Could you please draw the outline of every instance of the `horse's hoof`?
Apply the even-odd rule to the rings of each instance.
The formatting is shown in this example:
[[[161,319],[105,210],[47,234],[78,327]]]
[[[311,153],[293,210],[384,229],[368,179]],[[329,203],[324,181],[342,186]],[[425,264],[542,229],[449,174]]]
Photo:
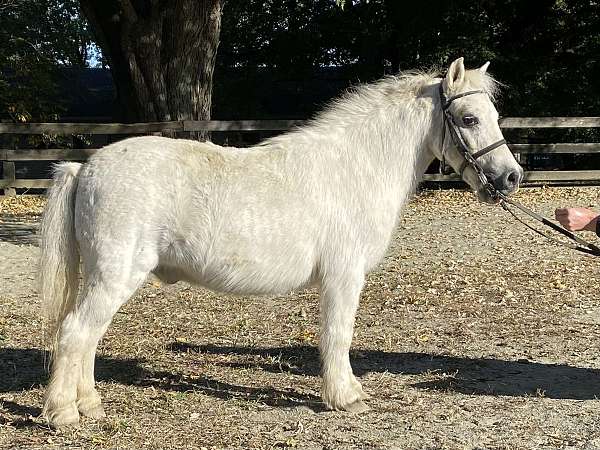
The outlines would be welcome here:
[[[322,397],[323,401],[328,409],[340,411],[346,411],[354,413],[361,413],[369,410],[369,407],[362,401],[370,397],[363,391],[361,384],[353,375],[348,383],[324,383],[323,388]]]
[[[94,390],[90,394],[80,398],[77,402],[77,407],[80,413],[85,416],[94,419],[98,419],[106,417],[106,415],[102,406],[100,397]]]
[[[77,408],[74,403],[65,407],[44,412],[43,416],[52,428],[57,429],[77,425],[79,422],[79,413]]]
[[[98,404],[98,405],[90,407],[85,407],[79,406],[79,412],[83,415],[89,418],[94,419],[101,419],[106,417],[106,414],[101,404]]]
[[[359,400],[369,400],[371,397],[367,394],[364,391],[361,384],[355,379],[354,380],[353,384],[354,386],[355,391],[359,396]]]
[[[363,413],[369,410],[370,408],[361,400],[357,400],[345,406],[344,405],[343,409],[349,412],[354,413]]]

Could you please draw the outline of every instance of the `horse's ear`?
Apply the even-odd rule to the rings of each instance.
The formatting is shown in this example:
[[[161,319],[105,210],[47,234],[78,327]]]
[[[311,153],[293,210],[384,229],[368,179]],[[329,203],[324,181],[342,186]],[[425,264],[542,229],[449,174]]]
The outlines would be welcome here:
[[[451,63],[446,75],[446,86],[448,90],[452,90],[454,86],[458,86],[463,82],[465,74],[464,62],[464,58],[460,57]]]
[[[488,61],[485,63],[478,69],[481,74],[485,74],[490,64],[490,61]]]

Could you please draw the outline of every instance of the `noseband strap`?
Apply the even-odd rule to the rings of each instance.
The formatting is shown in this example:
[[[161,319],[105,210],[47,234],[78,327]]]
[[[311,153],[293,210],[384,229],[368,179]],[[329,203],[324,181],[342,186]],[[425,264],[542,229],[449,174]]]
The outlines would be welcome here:
[[[494,197],[497,195],[497,191],[487,177],[482,167],[476,160],[495,149],[507,143],[504,139],[495,142],[482,149],[472,153],[465,141],[460,129],[456,124],[452,115],[449,110],[451,103],[456,99],[475,94],[487,94],[482,90],[467,91],[447,98],[443,90],[443,82],[440,82],[439,87],[440,102],[442,109],[443,123],[442,146],[442,166],[445,167],[445,132],[447,127],[450,131],[451,138],[457,149],[464,159],[459,169],[459,176],[462,178],[464,170],[468,167],[472,167],[476,173],[485,189]]]
[[[478,151],[472,155],[473,159],[477,159],[493,150],[502,145],[505,145],[506,143],[505,139],[502,139]]]

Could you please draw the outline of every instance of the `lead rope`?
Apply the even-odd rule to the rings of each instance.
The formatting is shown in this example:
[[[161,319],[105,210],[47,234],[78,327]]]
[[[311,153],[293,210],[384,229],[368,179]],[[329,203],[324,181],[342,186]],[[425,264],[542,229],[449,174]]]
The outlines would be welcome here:
[[[600,256],[600,248],[597,246],[579,237],[570,231],[529,209],[517,202],[510,199],[500,192],[497,191],[497,198],[500,198],[500,204],[504,210],[508,212],[517,220],[536,233],[544,237],[553,243],[557,245],[563,246],[577,251],[595,256]],[[535,228],[520,218],[508,205],[514,206],[522,212],[575,242],[575,244],[561,241]]]

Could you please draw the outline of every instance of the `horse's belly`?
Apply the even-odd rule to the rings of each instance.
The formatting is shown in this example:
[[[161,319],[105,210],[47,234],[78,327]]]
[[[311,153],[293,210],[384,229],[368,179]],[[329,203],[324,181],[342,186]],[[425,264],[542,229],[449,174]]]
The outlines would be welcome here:
[[[271,271],[252,265],[225,263],[221,266],[216,265],[208,268],[203,275],[200,283],[210,289],[218,291],[244,295],[284,294],[305,286],[311,283],[311,273],[288,268],[283,268]]]
[[[279,294],[286,293],[312,283],[314,275],[314,264],[312,256],[306,253],[289,252],[281,251],[267,255],[257,252],[250,254],[239,252],[225,252],[214,249],[210,256],[196,259],[194,263],[190,264],[190,258],[183,258],[178,261],[172,259],[168,261],[163,260],[160,267],[155,271],[157,276],[167,282],[173,282],[179,280],[185,281],[200,285],[216,291],[238,294]]]

